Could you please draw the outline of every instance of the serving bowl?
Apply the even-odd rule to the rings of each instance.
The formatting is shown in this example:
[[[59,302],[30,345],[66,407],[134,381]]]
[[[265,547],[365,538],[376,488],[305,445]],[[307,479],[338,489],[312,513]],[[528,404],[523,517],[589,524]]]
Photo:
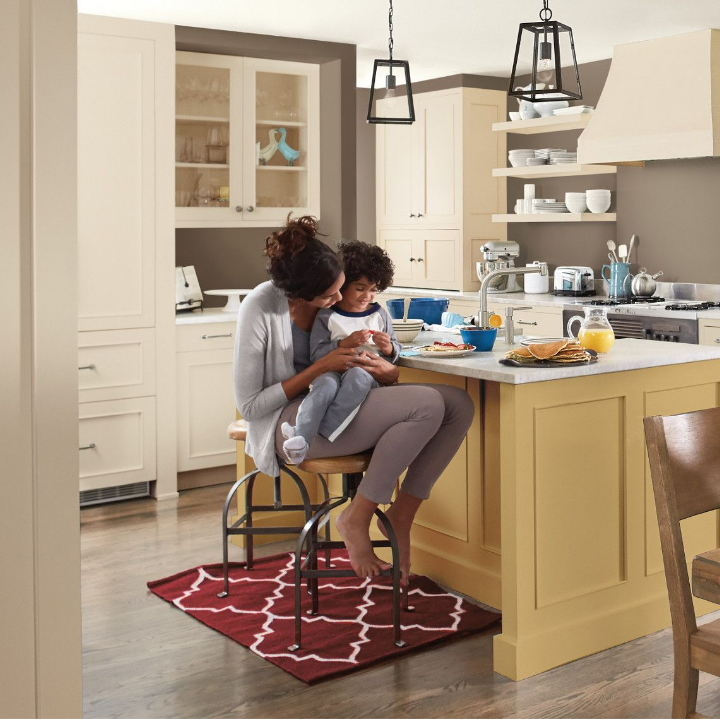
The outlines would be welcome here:
[[[492,350],[497,336],[497,328],[460,327],[460,333],[464,343],[475,346],[475,352],[486,352]]]
[[[397,339],[400,343],[409,343],[413,342],[422,329],[423,325],[422,319],[409,319],[405,320],[399,319],[393,319],[392,324],[393,330]]]

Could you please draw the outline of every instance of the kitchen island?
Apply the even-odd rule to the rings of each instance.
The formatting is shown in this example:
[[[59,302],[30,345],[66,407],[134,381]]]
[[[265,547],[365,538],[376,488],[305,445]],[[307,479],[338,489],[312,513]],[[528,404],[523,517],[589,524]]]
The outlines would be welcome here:
[[[413,533],[413,570],[503,611],[502,633],[494,638],[494,669],[515,681],[669,626],[670,620],[651,481],[646,458],[642,419],[650,415],[679,413],[716,406],[720,403],[720,348],[624,339],[596,364],[556,368],[514,368],[498,364],[507,347],[499,340],[494,351],[456,359],[401,358],[401,382],[443,382],[466,388],[476,405],[475,421],[459,451],[419,513]],[[683,521],[687,557],[720,546],[716,513]],[[415,343],[458,337],[424,333]],[[695,608],[700,615],[714,607],[698,600]]]

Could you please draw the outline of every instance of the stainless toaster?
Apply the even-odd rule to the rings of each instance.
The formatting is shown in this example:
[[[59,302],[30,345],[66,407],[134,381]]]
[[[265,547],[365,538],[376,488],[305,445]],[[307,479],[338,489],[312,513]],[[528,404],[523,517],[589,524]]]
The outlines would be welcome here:
[[[595,294],[594,281],[594,274],[592,268],[584,266],[558,266],[554,273],[554,288],[553,292],[555,295],[572,296],[587,296]]]

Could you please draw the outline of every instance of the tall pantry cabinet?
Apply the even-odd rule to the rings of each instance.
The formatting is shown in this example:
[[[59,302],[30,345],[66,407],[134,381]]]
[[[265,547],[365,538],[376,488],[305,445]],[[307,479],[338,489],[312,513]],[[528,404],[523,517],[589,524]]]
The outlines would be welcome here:
[[[506,238],[507,227],[492,223],[492,214],[506,211],[506,186],[492,175],[492,169],[505,160],[506,150],[505,138],[492,131],[492,124],[506,117],[506,92],[469,88],[456,88],[446,90],[415,94],[414,99],[416,121],[411,125],[376,125],[376,187],[377,243],[388,252],[396,267],[394,282],[396,286],[472,291],[480,287],[475,271],[475,262],[481,260],[480,246],[488,240]]]
[[[82,15],[78,15],[78,243],[80,492],[84,503],[151,492],[157,499],[176,496],[176,444],[174,264],[174,114],[175,37],[174,26]]]

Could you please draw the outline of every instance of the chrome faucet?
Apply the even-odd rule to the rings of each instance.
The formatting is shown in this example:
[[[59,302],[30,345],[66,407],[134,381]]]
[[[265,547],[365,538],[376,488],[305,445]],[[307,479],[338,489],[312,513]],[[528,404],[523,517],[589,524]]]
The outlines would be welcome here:
[[[539,266],[520,268],[505,268],[492,271],[485,276],[482,281],[480,291],[480,315],[479,317],[480,327],[485,328],[489,327],[489,313],[487,307],[487,291],[491,280],[500,276],[523,274],[538,273],[546,277],[548,273],[547,265],[539,265]]]

